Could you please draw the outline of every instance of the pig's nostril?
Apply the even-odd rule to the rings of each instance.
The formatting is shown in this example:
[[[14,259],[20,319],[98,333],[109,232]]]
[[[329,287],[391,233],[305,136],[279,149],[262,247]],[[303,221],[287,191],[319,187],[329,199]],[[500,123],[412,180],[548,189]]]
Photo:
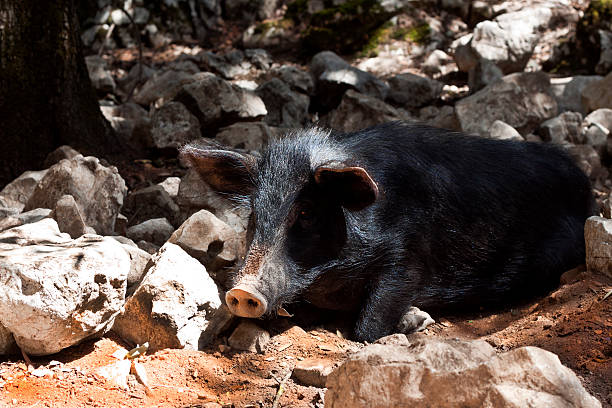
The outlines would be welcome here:
[[[226,293],[226,298],[225,296],[226,303],[232,314],[244,317],[257,318],[261,316],[266,312],[267,304],[267,300],[255,290],[250,287],[248,291],[239,287],[235,287]]]

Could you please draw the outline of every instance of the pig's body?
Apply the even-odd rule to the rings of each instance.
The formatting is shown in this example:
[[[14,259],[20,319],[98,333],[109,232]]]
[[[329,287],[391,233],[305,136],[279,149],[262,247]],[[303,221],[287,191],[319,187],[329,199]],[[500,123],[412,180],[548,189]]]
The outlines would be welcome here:
[[[318,129],[304,130],[271,146],[259,161],[239,160],[249,171],[238,178],[230,177],[233,193],[242,191],[234,185],[247,185],[254,216],[249,233],[251,243],[247,259],[226,299],[238,315],[257,317],[260,312],[267,313],[300,296],[320,307],[356,311],[355,338],[369,341],[414,325],[405,322],[405,313],[413,305],[426,309],[472,304],[485,304],[549,289],[564,271],[584,262],[583,224],[593,209],[589,181],[565,154],[554,147],[540,144],[488,140],[423,126],[392,123],[352,133],[330,135]],[[225,170],[217,165],[211,167],[208,154],[201,153],[207,162],[201,173],[210,183],[210,174]],[[258,307],[255,316],[241,306]],[[240,164],[235,162],[229,171],[234,173]]]

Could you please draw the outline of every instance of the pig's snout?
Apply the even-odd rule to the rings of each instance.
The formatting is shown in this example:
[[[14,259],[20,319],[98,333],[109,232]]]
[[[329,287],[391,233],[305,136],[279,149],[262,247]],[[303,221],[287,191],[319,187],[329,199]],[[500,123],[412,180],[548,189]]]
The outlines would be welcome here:
[[[226,303],[231,313],[238,316],[250,318],[257,318],[261,316],[266,312],[267,306],[267,302],[264,297],[255,291],[250,289],[237,287],[232,289],[226,293],[225,300],[226,298]]]

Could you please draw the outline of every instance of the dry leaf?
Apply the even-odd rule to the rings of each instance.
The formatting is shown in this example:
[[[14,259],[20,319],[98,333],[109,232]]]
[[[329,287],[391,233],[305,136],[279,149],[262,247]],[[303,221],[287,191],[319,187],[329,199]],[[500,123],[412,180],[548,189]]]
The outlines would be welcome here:
[[[141,345],[136,345],[138,346],[134,348],[129,351],[126,356],[127,359],[134,359],[140,356],[145,354],[149,347],[149,344],[150,343],[146,342]]]
[[[279,345],[278,352],[281,352],[292,346],[292,343],[288,343],[280,346]]]

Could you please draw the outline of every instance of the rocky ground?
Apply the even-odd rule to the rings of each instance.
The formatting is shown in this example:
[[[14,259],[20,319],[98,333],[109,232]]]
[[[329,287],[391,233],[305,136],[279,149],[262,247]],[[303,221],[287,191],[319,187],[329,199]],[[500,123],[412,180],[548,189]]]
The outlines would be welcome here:
[[[345,329],[341,322],[329,322],[322,326],[298,322],[305,330],[289,318],[263,324],[272,335],[263,353],[241,352],[228,347],[224,336],[202,351],[179,349],[165,349],[137,359],[147,373],[148,389],[126,370],[116,376],[128,382],[125,389],[100,375],[100,368],[115,365],[119,360],[113,356],[117,351],[131,347],[112,332],[100,339],[91,340],[44,358],[33,358],[32,370],[19,358],[13,358],[0,364],[1,389],[0,400],[4,405],[62,407],[148,407],[152,406],[169,407],[267,407],[272,405],[278,393],[280,383],[284,383],[278,406],[306,407],[323,406],[325,395],[324,381],[329,372],[344,362],[349,354],[364,348],[363,344],[352,342],[342,335]],[[612,279],[601,276],[584,273],[568,277],[568,282],[550,295],[505,311],[456,316],[436,316],[437,323],[423,333],[411,336],[411,340],[421,337],[439,339],[484,339],[501,353],[524,346],[536,346],[557,354],[563,364],[575,371],[588,391],[599,399],[605,407],[612,405],[612,373],[610,339],[612,327],[612,303],[610,297],[603,299],[612,287]],[[372,397],[376,402],[381,395],[373,393]],[[292,377],[283,382],[290,372]]]
[[[51,153],[39,169],[25,173],[0,191],[0,350],[6,357],[0,365],[0,402],[17,406],[175,406],[381,406],[423,404],[434,406],[612,406],[612,276],[611,163],[612,155],[612,34],[606,1],[533,1],[496,2],[427,1],[406,5],[399,1],[380,2],[381,8],[351,10],[355,2],[280,1],[251,8],[239,2],[203,2],[187,15],[182,1],[174,10],[168,1],[161,11],[138,2],[122,4],[135,24],[116,5],[101,1],[84,28],[83,39],[90,52],[86,62],[103,111],[125,146],[126,155],[112,161],[83,155],[66,145]],[[350,328],[345,318],[299,305],[288,308],[295,317],[253,322],[231,317],[222,301],[229,274],[243,258],[248,212],[214,193],[177,159],[177,149],[186,143],[217,144],[256,155],[268,143],[293,128],[315,124],[348,131],[391,120],[416,121],[491,138],[557,143],[572,155],[591,180],[601,215],[588,220],[585,232],[587,251],[586,267],[565,273],[557,290],[543,298],[470,314],[433,316],[437,322],[421,334],[388,337],[379,344],[367,345],[347,340]],[[333,42],[318,34],[348,29],[354,34]]]

